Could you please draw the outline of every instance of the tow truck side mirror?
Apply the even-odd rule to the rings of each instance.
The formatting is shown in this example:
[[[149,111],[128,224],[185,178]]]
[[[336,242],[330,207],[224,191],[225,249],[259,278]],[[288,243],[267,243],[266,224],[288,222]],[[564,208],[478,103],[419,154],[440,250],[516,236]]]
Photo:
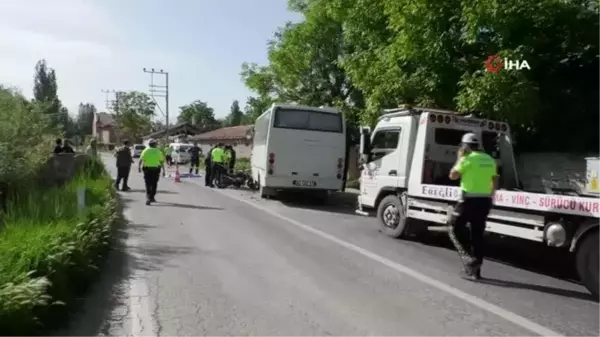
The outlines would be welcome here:
[[[360,154],[364,156],[370,154],[371,146],[370,138],[371,134],[371,131],[369,127],[361,127],[360,130]]]

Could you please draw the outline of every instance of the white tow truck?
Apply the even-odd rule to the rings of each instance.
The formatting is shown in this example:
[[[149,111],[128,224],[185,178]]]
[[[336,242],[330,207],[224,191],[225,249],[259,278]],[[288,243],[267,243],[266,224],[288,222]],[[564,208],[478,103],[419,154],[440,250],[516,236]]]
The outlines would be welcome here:
[[[570,252],[575,254],[576,269],[582,282],[592,294],[598,296],[599,238],[600,199],[596,196],[569,194],[550,194],[521,191],[514,158],[509,126],[504,123],[465,116],[451,111],[403,106],[397,109],[387,110],[379,119],[372,133],[369,127],[362,127],[360,148],[363,164],[360,180],[357,214],[368,215],[364,208],[377,209],[377,219],[383,233],[396,238],[429,229],[445,229],[455,203],[460,196],[459,182],[448,180],[448,173],[455,162],[461,137],[468,132],[474,132],[481,140],[484,150],[496,159],[499,167],[500,185],[494,196],[494,205],[486,224],[486,232],[533,241]]]

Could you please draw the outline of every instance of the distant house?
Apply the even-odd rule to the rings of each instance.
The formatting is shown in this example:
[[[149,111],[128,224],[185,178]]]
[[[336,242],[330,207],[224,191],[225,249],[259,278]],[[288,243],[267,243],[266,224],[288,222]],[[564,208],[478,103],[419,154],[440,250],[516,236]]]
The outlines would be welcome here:
[[[190,137],[189,141],[197,141],[205,154],[210,148],[218,143],[222,143],[233,146],[236,153],[237,158],[249,158],[251,154],[252,144],[252,125],[245,125],[241,126],[227,127],[215,130]]]
[[[94,115],[92,132],[98,143],[101,144],[113,144],[116,142],[116,138],[117,124],[113,115],[108,113],[102,112],[96,112]]]
[[[169,127],[168,134],[165,129],[154,132],[143,137],[143,142],[146,143],[150,138],[160,140],[168,136],[169,142],[188,142],[189,137],[200,134],[204,131],[199,127],[195,126],[188,123],[178,123]]]

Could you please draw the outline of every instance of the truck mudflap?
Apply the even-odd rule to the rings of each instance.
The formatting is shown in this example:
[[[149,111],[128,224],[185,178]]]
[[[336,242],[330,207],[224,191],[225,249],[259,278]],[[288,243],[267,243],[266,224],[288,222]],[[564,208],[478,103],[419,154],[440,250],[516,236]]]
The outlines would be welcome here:
[[[494,206],[531,210],[560,214],[568,214],[596,218],[600,218],[600,198],[571,196],[536,193],[517,191],[497,190],[494,196]],[[461,193],[460,188],[451,186],[446,186],[425,184],[421,184],[416,192],[410,195],[415,197],[430,198],[451,201],[455,201],[459,199]]]

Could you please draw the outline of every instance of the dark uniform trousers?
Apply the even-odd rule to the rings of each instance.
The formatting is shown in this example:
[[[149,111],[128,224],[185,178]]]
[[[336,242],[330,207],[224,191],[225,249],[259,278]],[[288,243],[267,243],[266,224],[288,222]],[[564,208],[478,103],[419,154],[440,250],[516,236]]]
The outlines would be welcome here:
[[[154,199],[157,192],[157,185],[160,177],[161,167],[143,167],[143,172],[146,190],[147,199],[150,200]]]
[[[491,209],[493,202],[492,197],[468,197],[459,201],[455,207],[453,215],[450,220],[450,227],[449,236],[464,264],[470,267],[481,266],[484,256],[484,250],[483,239],[487,217]],[[471,225],[467,229],[467,223]]]
[[[115,184],[117,188],[118,188],[122,180],[123,184],[122,187],[127,189],[128,185],[128,180],[130,172],[131,166],[117,166],[117,176]]]
[[[205,161],[205,186],[211,186],[212,184],[211,177],[212,179],[212,164],[210,159],[206,158]]]
[[[222,175],[226,173],[226,167],[225,167],[223,162],[215,163],[217,162],[212,162],[211,173],[211,183],[216,180],[220,183],[220,178],[221,180]]]
[[[192,173],[194,168],[195,168],[195,173],[198,174],[199,170],[200,158],[198,157],[191,157],[190,163],[190,167],[189,171],[190,175]]]

